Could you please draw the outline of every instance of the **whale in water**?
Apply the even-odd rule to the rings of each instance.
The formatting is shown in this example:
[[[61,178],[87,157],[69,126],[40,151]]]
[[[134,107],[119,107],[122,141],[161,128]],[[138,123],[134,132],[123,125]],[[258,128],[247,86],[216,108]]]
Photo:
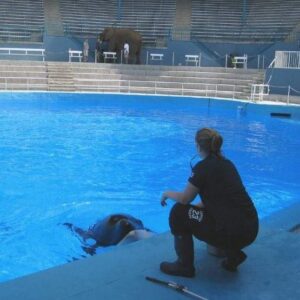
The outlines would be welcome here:
[[[85,252],[92,255],[96,253],[96,247],[104,247],[116,245],[122,245],[134,242],[143,239],[147,238],[152,236],[154,234],[149,229],[145,228],[141,220],[135,218],[130,215],[121,213],[119,214],[113,214],[106,217],[98,221],[93,225],[86,230],[76,226],[70,223],[64,223],[64,225],[68,227],[79,236],[82,238],[84,244],[82,247]],[[87,244],[88,240],[92,240],[93,244],[91,245]]]

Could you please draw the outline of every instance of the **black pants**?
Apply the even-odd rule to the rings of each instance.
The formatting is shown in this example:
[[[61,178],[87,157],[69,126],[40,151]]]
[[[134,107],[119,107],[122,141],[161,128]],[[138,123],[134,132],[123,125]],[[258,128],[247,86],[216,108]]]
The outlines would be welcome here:
[[[216,222],[206,210],[192,205],[184,205],[177,203],[173,207],[170,213],[169,222],[171,231],[173,235],[193,235],[198,239],[204,241],[209,244],[224,250],[228,257],[234,257],[240,250],[253,242],[257,236],[258,230],[258,220],[256,215],[249,217],[242,216],[240,219],[240,224],[235,224],[238,230],[217,229]],[[236,223],[236,220],[232,221]]]

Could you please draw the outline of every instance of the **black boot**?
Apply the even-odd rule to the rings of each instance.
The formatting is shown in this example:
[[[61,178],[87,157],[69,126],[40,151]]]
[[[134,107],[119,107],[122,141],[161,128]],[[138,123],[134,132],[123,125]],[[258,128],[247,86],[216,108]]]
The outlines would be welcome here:
[[[177,253],[178,258],[175,262],[171,263],[172,262],[162,262],[160,265],[160,270],[165,273],[170,275],[188,277],[195,277],[194,258],[194,254],[193,239],[191,235],[183,235],[181,236],[174,236],[174,240],[176,255]]]
[[[226,270],[231,272],[235,272],[237,271],[237,267],[246,260],[247,256],[243,251],[239,250],[239,251],[236,255],[232,256],[228,256],[226,259],[222,261],[222,267]]]

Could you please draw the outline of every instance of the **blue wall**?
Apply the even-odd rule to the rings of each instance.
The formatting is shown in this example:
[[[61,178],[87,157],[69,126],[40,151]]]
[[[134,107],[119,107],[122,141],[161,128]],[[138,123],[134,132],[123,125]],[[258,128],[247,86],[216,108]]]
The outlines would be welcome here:
[[[283,69],[271,68],[273,69],[268,69],[266,72],[266,78],[265,82],[269,82],[271,86],[270,90],[271,94],[280,94],[287,95],[288,93],[288,86],[290,86],[294,89],[298,91],[299,91],[299,93],[295,93],[297,92],[291,90],[290,96],[291,95],[300,96],[300,69]]]
[[[264,43],[266,44],[258,43],[244,43],[240,44],[234,43],[206,43],[206,45],[221,56],[232,53],[238,55],[247,54],[249,59],[248,68],[257,68],[258,64],[258,60],[257,56],[261,55],[260,65],[259,68],[262,68],[262,56],[264,56],[264,68],[267,68],[275,57],[275,51],[281,50],[292,51],[300,51],[298,42],[289,43],[281,42],[277,42],[275,43]]]
[[[146,52],[153,53],[164,53],[164,64],[171,65],[173,64],[172,56],[174,51],[175,54],[174,65],[184,65],[185,63],[184,54],[197,54],[201,53],[202,57],[201,62],[201,66],[220,67],[224,67],[225,65],[226,55],[232,54],[239,55],[248,54],[248,68],[267,68],[275,57],[275,51],[279,50],[296,51],[300,50],[299,43],[295,42],[291,43],[278,42],[274,43],[240,43],[242,44],[234,43],[209,43],[198,41],[179,41],[169,40],[166,48],[159,49],[151,48],[144,49],[142,59],[144,64],[146,61]],[[153,64],[160,64],[156,62],[150,62]]]
[[[44,45],[46,49],[46,56],[47,54],[46,61],[68,61],[69,57],[68,53],[69,49],[76,50],[82,50],[83,46],[84,39],[68,36],[63,37],[59,36],[51,36],[44,34]],[[96,38],[94,39],[89,39],[90,53],[89,58],[89,62],[94,62],[94,53]]]
[[[213,54],[211,50],[206,48],[204,44],[197,43],[190,41],[179,41],[169,40],[168,43],[167,48],[159,48],[161,49],[153,48],[149,48],[143,49],[142,56],[142,62],[146,63],[147,52],[150,53],[160,53],[164,54],[164,60],[163,64],[168,65],[174,65],[176,66],[181,65],[185,65],[185,54],[194,55],[201,55],[201,66],[208,66],[217,67],[224,66],[225,60],[218,60],[217,56]],[[148,64],[160,64],[160,62],[153,62],[148,59]],[[173,59],[173,52],[174,54],[174,62]]]

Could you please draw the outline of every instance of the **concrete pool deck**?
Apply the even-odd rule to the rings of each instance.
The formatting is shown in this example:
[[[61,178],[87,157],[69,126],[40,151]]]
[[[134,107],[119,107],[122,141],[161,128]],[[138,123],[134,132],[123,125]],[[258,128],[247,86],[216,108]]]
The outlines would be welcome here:
[[[221,259],[207,254],[205,243],[195,242],[196,264],[197,273],[195,278],[189,279],[164,275],[159,270],[159,263],[163,260],[170,260],[175,259],[172,243],[172,236],[167,232],[139,242],[118,247],[110,252],[77,261],[0,284],[0,300],[26,300],[71,299],[78,300],[121,299],[155,299],[159,300],[170,299],[194,299],[169,288],[155,284],[145,280],[145,276],[151,276],[164,280],[173,281],[185,285],[192,291],[210,300],[219,299],[242,300],[300,299],[300,232],[288,232],[291,228],[300,223],[300,202],[280,211],[261,221],[260,233],[256,242],[245,250],[248,255],[246,262],[242,265],[237,273],[230,273],[220,268]]]

